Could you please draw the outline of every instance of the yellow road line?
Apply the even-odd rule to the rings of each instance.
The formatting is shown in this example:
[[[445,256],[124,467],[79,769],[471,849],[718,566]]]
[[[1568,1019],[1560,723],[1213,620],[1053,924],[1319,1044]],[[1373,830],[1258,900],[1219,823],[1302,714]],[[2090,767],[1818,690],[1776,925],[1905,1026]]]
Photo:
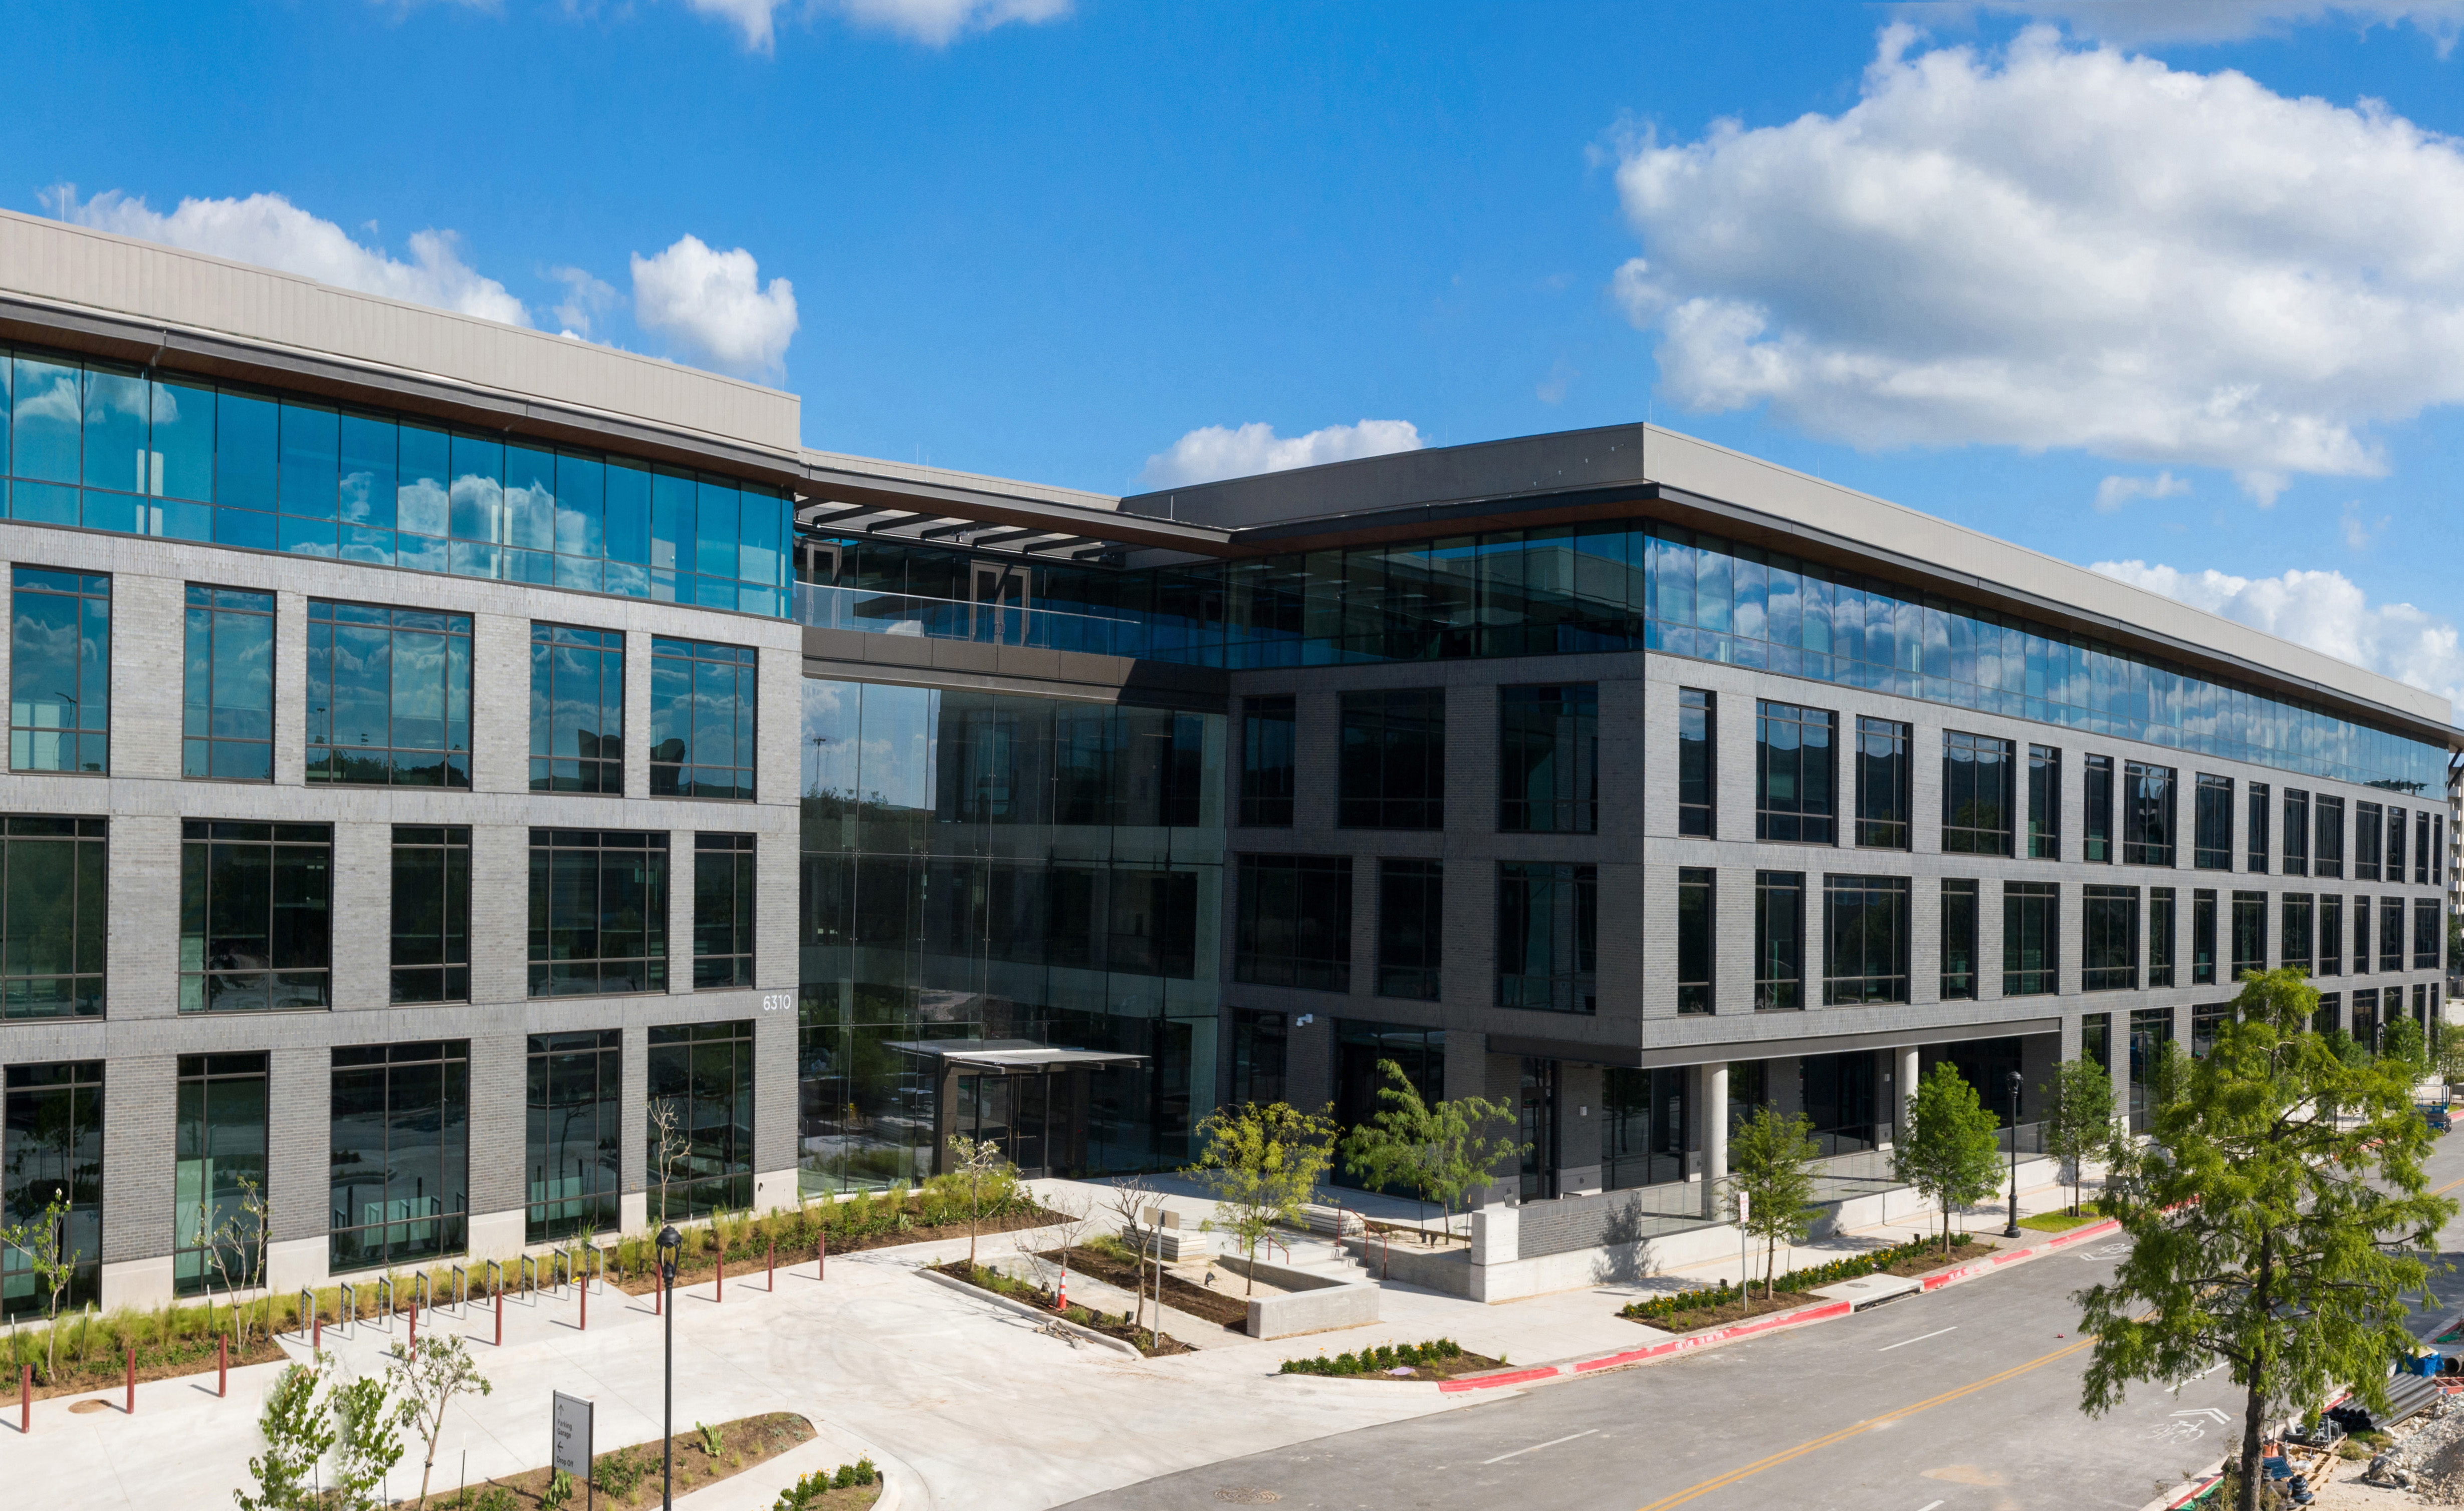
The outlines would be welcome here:
[[[1825,1447],[1836,1445],[1866,1431],[1903,1418],[2005,1382],[2091,1347],[2095,1340],[2090,1337],[1998,1373],[1857,1423],[1712,1478],[1649,1503],[1641,1511],[1666,1511]]]

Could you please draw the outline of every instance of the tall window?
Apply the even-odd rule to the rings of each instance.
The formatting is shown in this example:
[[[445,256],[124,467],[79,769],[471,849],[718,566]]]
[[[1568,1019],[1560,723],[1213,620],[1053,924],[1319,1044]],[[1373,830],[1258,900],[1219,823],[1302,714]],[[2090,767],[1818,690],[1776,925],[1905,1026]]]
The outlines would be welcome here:
[[[664,832],[536,829],[530,831],[528,990],[531,996],[614,995],[665,992],[668,986],[667,940],[669,838]]]
[[[2163,1045],[2174,1041],[2174,1009],[2169,1008],[2135,1009],[2130,1014],[2127,1109],[2130,1130],[2134,1133],[2146,1132],[2150,1110],[2152,1076],[2161,1058]]]
[[[2356,880],[2375,881],[2380,879],[2383,837],[2383,809],[2380,803],[2358,800],[2355,805],[2355,847],[2353,874]]]
[[[1614,1067],[1604,1070],[1601,1086],[1600,1147],[1603,1189],[1611,1191],[1684,1181],[1689,1125],[1686,1113],[1686,1071],[1682,1068],[1643,1069]]]
[[[530,1035],[528,1040],[526,1159],[526,1243],[538,1244],[613,1230],[619,1225],[622,1075],[621,1029]]]
[[[2060,751],[2051,747],[2031,744],[2029,751],[2028,797],[2029,858],[2057,859],[2059,855]]]
[[[2194,889],[2191,930],[2192,984],[2214,984],[2217,977],[2218,896],[2214,889]]]
[[[647,1060],[649,1118],[646,1121],[648,1190],[654,1223],[750,1208],[753,1194],[754,1046],[752,1022],[746,1020],[650,1028]]]
[[[750,800],[755,797],[758,653],[754,648],[653,636],[650,713],[650,795]]]
[[[1353,828],[1436,829],[1443,825],[1444,699],[1443,689],[1406,689],[1348,692],[1341,695],[1338,799],[1338,825]]]
[[[2058,885],[2052,883],[2004,882],[2003,996],[2050,995],[2057,990]]]
[[[14,567],[11,652],[11,768],[19,771],[104,775],[109,771],[111,580],[107,575],[66,572],[21,565]]]
[[[2268,819],[2276,810],[2269,805],[2270,800],[2266,783],[2260,780],[2250,783],[2250,833],[2244,837],[2249,843],[2251,875],[2263,876],[2267,873]]]
[[[268,1185],[268,1055],[257,1053],[179,1055],[177,1059],[177,1107],[173,1274],[176,1294],[190,1295],[231,1284],[245,1286],[255,1282],[256,1223],[247,1210],[252,1186],[261,1208]]]
[[[181,1012],[231,1012],[330,1007],[332,830],[331,825],[191,821],[183,821],[179,1008]]]
[[[1266,1106],[1285,1100],[1288,1026],[1285,1013],[1235,1008],[1233,1015],[1230,1102],[1235,1106],[1249,1105]]]
[[[105,1007],[105,943],[108,913],[106,819],[10,815],[0,819],[0,1019],[101,1017]]]
[[[1716,697],[1711,691],[1681,688],[1678,722],[1678,772],[1679,833],[1683,836],[1715,837],[1716,776],[1714,754],[1716,734]]]
[[[2384,897],[2379,900],[2379,970],[2387,973],[2397,973],[2404,970],[2404,904],[2401,898]]]
[[[2266,970],[2267,893],[2236,890],[2232,896],[2231,943],[2232,980],[2238,981],[2245,972]]]
[[[2414,870],[2413,881],[2415,885],[2430,885],[2432,880],[2431,873],[2431,815],[2426,810],[2417,810],[2415,816]]]
[[[2412,969],[2418,971],[2437,969],[2443,953],[2440,906],[2436,899],[2418,898],[2413,901],[2413,937]]]
[[[2174,986],[2176,972],[2176,890],[2171,887],[2150,888],[2147,930],[2147,984],[2150,988]]]
[[[745,988],[753,984],[754,952],[755,835],[698,833],[695,837],[693,910],[693,985],[696,990]]]
[[[1863,875],[1825,875],[1825,999],[1827,1004],[1908,1001],[1911,882],[1903,877]]]
[[[77,1256],[69,1286],[61,1298],[64,1311],[99,1302],[103,1189],[103,1062],[10,1063],[0,1081],[0,1228],[38,1222],[55,1200],[68,1204],[58,1252]],[[47,1314],[52,1299],[32,1269],[32,1255],[17,1247],[0,1243],[0,1320],[13,1321]]]
[[[1836,713],[1762,700],[1757,705],[1756,738],[1757,839],[1830,845],[1836,840],[1835,749]]]
[[[2297,876],[2309,874],[2310,810],[2308,793],[2287,788],[2283,796],[2283,874]]]
[[[392,926],[390,998],[395,1003],[467,1001],[470,996],[470,880],[471,830],[466,826],[393,826],[391,922]]]
[[[317,783],[466,787],[471,785],[472,617],[311,599],[309,602],[307,658],[307,781]]]
[[[332,1050],[329,1267],[336,1271],[388,1267],[462,1252],[467,1248],[470,1098],[468,1040],[341,1047]]]
[[[2280,897],[2279,952],[2282,967],[2301,969],[2306,974],[2312,973],[2315,904],[2311,894],[2287,894]]]
[[[1756,877],[1754,1005],[1756,1009],[1797,1009],[1803,1007],[1803,963],[1805,909],[1805,876],[1798,872],[1758,871]]]
[[[2401,885],[2406,879],[2406,847],[2407,815],[2404,809],[2390,806],[2387,811],[2387,824],[2385,857],[2385,880],[2391,884]]]
[[[1975,879],[1950,878],[1941,882],[1941,996],[1945,1000],[1976,998],[1978,992],[1977,945],[1979,909],[1978,883]]]
[[[2081,1021],[2081,1058],[2108,1071],[2111,1067],[2111,1013],[2083,1014]]]
[[[2124,768],[2123,863],[2171,867],[2175,863],[2175,770],[2131,760]]]
[[[2319,793],[2314,803],[2313,874],[2321,878],[2341,878],[2343,871],[2344,846],[2344,799]]]
[[[1944,794],[1942,847],[1945,853],[2013,854],[2014,748],[2013,741],[1947,731],[1944,737]]]
[[[271,780],[274,710],[275,596],[271,593],[190,584],[186,589],[182,776],[187,777],[264,782]]]
[[[1439,860],[1387,859],[1379,861],[1379,893],[1377,995],[1407,999],[1437,1000],[1440,996],[1443,931],[1442,911],[1442,865]]]
[[[1337,992],[1350,990],[1352,858],[1348,857],[1241,855],[1235,954],[1235,979],[1246,982]]]
[[[531,653],[530,789],[534,791],[622,795],[625,683],[623,633],[534,622]]]
[[[1296,700],[1291,694],[1244,697],[1243,701],[1243,753],[1240,821],[1244,826],[1290,826],[1293,821],[1293,803],[1296,781]]]
[[[2083,888],[2082,912],[2083,938],[2082,991],[2135,990],[2139,984],[2139,887],[2091,885]]]
[[[1497,997],[1499,1006],[1584,1014],[1594,1014],[1596,1004],[1596,866],[1585,865],[1506,863],[1499,867],[1498,962]],[[1681,953],[1685,931],[1680,926]]]
[[[2233,786],[2232,778],[2202,774],[2197,777],[2194,793],[2193,865],[2198,869],[2232,870]],[[2264,825],[2264,807],[2255,807],[2252,816],[2254,822]],[[2264,872],[2264,849],[2259,850],[2260,863],[2252,869]],[[2258,845],[2263,829],[2253,830],[2253,844]],[[2263,793],[2255,790],[2252,795],[2255,804],[2262,800]]]
[[[1500,829],[1510,831],[1590,833],[1597,828],[1597,689],[1595,684],[1507,687],[1500,690],[1501,756]]]
[[[1860,716],[1858,720],[1856,753],[1856,843],[1861,847],[1905,849],[1910,847],[1912,814],[1911,726],[1899,721]]]
[[[2342,899],[2331,896],[2321,896],[2317,907],[2318,940],[2318,959],[2316,974],[2321,976],[2338,976],[2343,973],[2344,916]]]
[[[2367,974],[2373,969],[2373,938],[2369,898],[2357,896],[2353,900],[2353,973],[2357,974]]]
[[[1707,1014],[1715,1011],[1716,913],[1716,873],[1709,867],[1681,867],[1678,874],[1676,936],[1678,959],[1677,972],[1678,1011],[1682,1014]]]
[[[2110,862],[2114,860],[2112,842],[2115,797],[2113,762],[2110,756],[2091,755],[2085,757],[2083,773],[2083,823],[2082,859],[2092,862]]]

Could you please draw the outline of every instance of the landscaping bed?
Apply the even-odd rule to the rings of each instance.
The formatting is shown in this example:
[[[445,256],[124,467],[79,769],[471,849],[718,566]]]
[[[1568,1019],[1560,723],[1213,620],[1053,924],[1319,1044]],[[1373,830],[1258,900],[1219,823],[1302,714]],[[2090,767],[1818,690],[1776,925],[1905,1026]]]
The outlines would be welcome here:
[[[812,1264],[820,1238],[825,1232],[830,1256],[970,1236],[963,1208],[953,1214],[947,1199],[928,1199],[929,1193],[885,1193],[876,1197],[857,1197],[825,1207],[784,1210],[760,1216],[720,1217],[708,1226],[684,1229],[676,1283],[679,1287],[714,1280],[722,1247],[730,1275],[743,1278],[763,1270],[774,1251],[781,1266]],[[605,1280],[627,1294],[646,1295],[658,1287],[655,1247],[647,1237],[631,1237],[617,1243]],[[1020,1192],[986,1213],[973,1230],[979,1238],[1044,1226],[1060,1219]]]
[[[1463,1350],[1449,1339],[1439,1339],[1417,1345],[1386,1345],[1328,1357],[1323,1351],[1311,1359],[1285,1360],[1279,1373],[1330,1377],[1365,1377],[1370,1379],[1441,1381],[1484,1373],[1504,1367],[1507,1361]]]
[[[1638,1307],[1632,1304],[1618,1313],[1621,1317],[1670,1332],[1681,1333],[1708,1327],[1729,1325],[1755,1317],[1820,1303],[1824,1298],[1802,1292],[1783,1289],[1768,1299],[1758,1284],[1742,1303],[1733,1286],[1710,1292],[1690,1292],[1683,1295],[1702,1298],[1698,1304],[1662,1311],[1647,1316],[1638,1315]]]
[[[673,1441],[674,1487],[679,1495],[745,1473],[812,1438],[815,1431],[804,1416],[776,1412],[679,1432]],[[661,1442],[655,1439],[596,1456],[592,1463],[597,1496],[602,1502],[625,1508],[658,1504],[661,1491]],[[471,1484],[455,1492],[430,1495],[430,1504],[457,1511],[526,1511],[546,1505],[554,1472],[539,1467],[523,1473]],[[872,1504],[882,1489],[876,1477],[873,1484],[831,1490],[803,1502],[813,1511],[847,1511]],[[578,1510],[588,1498],[577,1484],[561,1505]]]
[[[2094,1211],[2085,1209],[2076,1215],[2061,1211],[2047,1212],[2021,1218],[2018,1225],[2025,1230],[2046,1233],[2061,1233],[2102,1220]]]
[[[1666,1294],[1629,1303],[1617,1314],[1625,1319],[1673,1332],[1730,1324],[1797,1305],[1814,1304],[1822,1299],[1811,1293],[1820,1287],[1875,1274],[1915,1278],[1993,1253],[1993,1246],[1964,1235],[1946,1252],[1938,1239],[1920,1239],[1904,1244],[1861,1252],[1809,1268],[1782,1273],[1773,1278],[1777,1296],[1764,1299],[1760,1281],[1749,1286],[1750,1299],[1742,1301],[1735,1285],[1723,1281],[1712,1287]]]
[[[231,1311],[219,1307],[209,1322],[203,1303],[152,1310],[81,1314],[59,1323],[56,1377],[46,1370],[48,1327],[28,1323],[0,1346],[0,1361],[10,1378],[0,1382],[0,1397],[12,1403],[17,1395],[19,1365],[32,1365],[35,1399],[123,1391],[127,1380],[126,1347],[133,1341],[138,1347],[136,1379],[143,1383],[213,1372],[218,1365],[217,1335],[207,1328],[228,1329]],[[284,1360],[287,1353],[256,1325],[245,1349],[234,1343],[229,1360],[233,1367]]]
[[[1920,1277],[1940,1269],[1983,1258],[1994,1252],[1993,1244],[1962,1236],[1946,1254],[1938,1240],[1930,1240],[1887,1264],[1880,1267],[1879,1272],[1905,1278]]]
[[[1190,1281],[1167,1270],[1162,1273],[1160,1294],[1168,1306],[1236,1331],[1246,1327],[1247,1303],[1239,1292],[1215,1290]],[[1072,1248],[1069,1254],[1069,1268],[1136,1295],[1138,1264],[1133,1251],[1115,1241],[1109,1247],[1092,1243]],[[1156,1268],[1150,1262],[1146,1269],[1147,1289],[1151,1300],[1155,1294]],[[1039,1258],[1057,1263],[1061,1258],[1059,1249],[1045,1251]]]
[[[1194,1351],[1192,1346],[1150,1329],[1133,1326],[1127,1314],[1103,1313],[1072,1303],[1065,1312],[1056,1311],[1052,1291],[960,1259],[929,1267],[937,1272],[984,1291],[1037,1307],[1090,1330],[1132,1344],[1146,1357],[1159,1357]]]

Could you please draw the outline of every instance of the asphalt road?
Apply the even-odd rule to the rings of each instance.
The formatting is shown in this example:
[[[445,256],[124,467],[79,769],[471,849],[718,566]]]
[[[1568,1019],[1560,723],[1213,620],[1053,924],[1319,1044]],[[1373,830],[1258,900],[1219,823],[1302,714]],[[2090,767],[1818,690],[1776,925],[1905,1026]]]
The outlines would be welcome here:
[[[2035,1508],[2137,1507],[2237,1442],[2242,1400],[2223,1370],[2174,1392],[2142,1386],[2105,1418],[2088,1419],[2078,1409],[2086,1351],[2070,1294],[2109,1275],[2122,1245],[2109,1239],[1931,1295],[1892,1302],[1843,1320],[1599,1377],[1553,1384],[1494,1402],[1318,1439],[1121,1488],[1070,1503],[1078,1511],[1192,1511],[1271,1501],[1281,1507],[1552,1511],[1744,1511],[1782,1505],[1793,1511],[2031,1511]],[[2464,1142],[2450,1139],[2431,1163],[2431,1184],[2464,1196]],[[2464,1300],[2464,1272],[2439,1281],[2440,1309]],[[2442,1243],[2464,1270],[2464,1223]]]

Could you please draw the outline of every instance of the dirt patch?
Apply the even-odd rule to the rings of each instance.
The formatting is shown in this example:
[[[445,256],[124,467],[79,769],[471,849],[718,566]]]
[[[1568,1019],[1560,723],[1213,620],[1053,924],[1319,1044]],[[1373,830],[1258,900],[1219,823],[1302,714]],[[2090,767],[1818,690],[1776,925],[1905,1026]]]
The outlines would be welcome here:
[[[1896,1261],[1881,1272],[1903,1278],[1914,1278],[1986,1257],[1995,1252],[1995,1245],[1963,1237],[1947,1254],[1938,1246],[1928,1247],[1925,1252]]]
[[[1705,1305],[1652,1317],[1634,1317],[1626,1319],[1664,1331],[1680,1333],[1714,1326],[1730,1325],[1755,1317],[1820,1303],[1823,1298],[1804,1293],[1782,1291],[1768,1299],[1757,1290],[1742,1307],[1735,1300],[1717,1305]]]
[[[677,1434],[673,1441],[674,1487],[679,1494],[745,1473],[813,1437],[811,1423],[799,1414],[781,1412],[742,1418]],[[621,1508],[658,1504],[661,1491],[661,1442],[656,1439],[597,1456],[593,1465],[599,1499]],[[540,1468],[474,1484],[448,1503],[458,1506],[466,1502],[475,1511],[523,1511],[540,1505],[553,1477],[550,1469]],[[807,1505],[834,1510],[871,1505],[881,1490],[878,1482],[871,1486],[835,1490]],[[710,1451],[715,1436],[717,1452]]]
[[[1162,1274],[1161,1297],[1167,1306],[1237,1331],[1246,1328],[1247,1303],[1238,1290],[1221,1291],[1192,1282],[1167,1269]],[[1070,1268],[1134,1294],[1138,1291],[1137,1264],[1094,1249],[1072,1249],[1069,1258]],[[1146,1288],[1151,1299],[1155,1295],[1155,1271],[1150,1266],[1146,1273]],[[1059,1250],[1045,1251],[1040,1258],[1059,1263]]]
[[[1167,1356],[1194,1351],[1192,1346],[1150,1329],[1132,1326],[1127,1319],[1116,1314],[1101,1313],[1072,1303],[1065,1313],[1056,1310],[1053,1292],[979,1265],[971,1270],[963,1259],[929,1268],[977,1288],[1050,1312],[1079,1325],[1133,1345],[1146,1357]]]

